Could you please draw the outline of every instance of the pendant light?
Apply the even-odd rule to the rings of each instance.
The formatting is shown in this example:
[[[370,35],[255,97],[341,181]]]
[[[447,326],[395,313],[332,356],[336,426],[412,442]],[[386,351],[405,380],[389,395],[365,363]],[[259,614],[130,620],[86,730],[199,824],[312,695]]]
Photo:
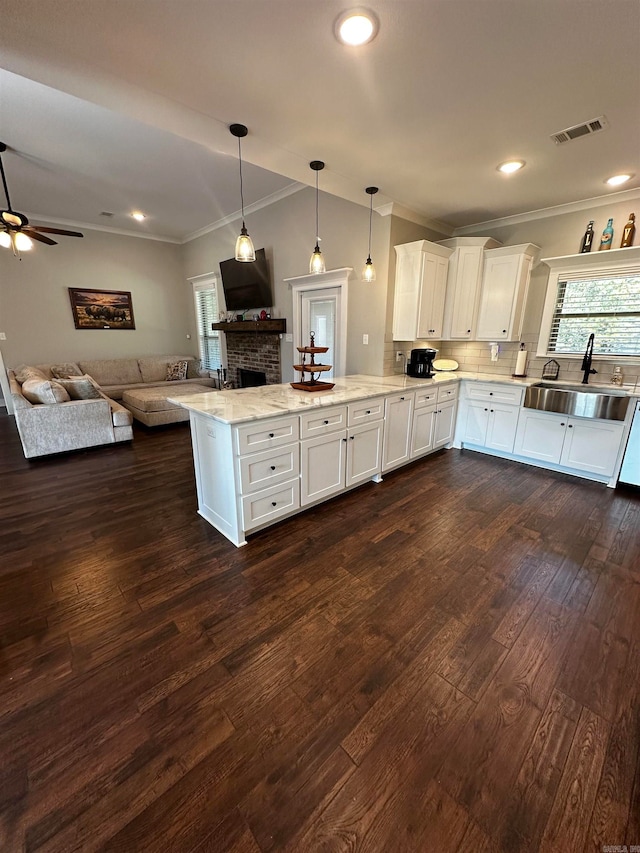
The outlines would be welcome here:
[[[240,234],[237,239],[235,250],[235,260],[242,262],[253,262],[256,258],[254,246],[245,226],[242,169],[241,144],[240,140],[249,134],[246,126],[239,124],[233,124],[229,126],[230,133],[238,139],[239,170],[240,178],[240,187],[242,226]]]
[[[309,163],[310,168],[316,172],[316,244],[310,259],[309,270],[310,274],[317,274],[324,273],[326,269],[324,259],[319,246],[320,239],[319,234],[319,195],[318,174],[325,166],[324,162],[320,161],[313,161]]]
[[[372,218],[373,195],[378,192],[378,188],[372,186],[366,188],[366,192],[370,197],[369,235],[368,244],[368,254],[367,259],[363,268],[362,276],[362,280],[366,282],[371,282],[376,280],[376,274],[371,257]]]

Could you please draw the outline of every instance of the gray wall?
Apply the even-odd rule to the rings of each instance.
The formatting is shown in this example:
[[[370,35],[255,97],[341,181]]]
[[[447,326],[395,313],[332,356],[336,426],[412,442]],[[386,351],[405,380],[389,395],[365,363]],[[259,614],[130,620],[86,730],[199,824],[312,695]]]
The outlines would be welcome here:
[[[32,363],[54,361],[169,353],[197,354],[197,340],[185,338],[192,330],[192,296],[184,281],[180,245],[86,230],[83,239],[61,237],[57,246],[37,245],[19,261],[8,250],[0,249],[0,329],[8,338],[0,344],[5,366],[12,367],[24,362]],[[67,287],[131,291],[136,330],[75,330]]]
[[[348,311],[347,373],[381,374],[383,367],[385,323],[389,261],[389,240],[390,218],[373,214],[372,256],[377,275],[375,283],[366,284],[360,280],[362,268],[367,257],[369,213],[367,208],[320,192],[320,231],[327,270],[352,267],[353,271],[349,284]],[[290,289],[284,279],[308,274],[309,258],[315,241],[315,189],[305,189],[247,217],[247,227],[257,249],[264,247],[270,264],[274,293],[273,316],[287,319],[287,330],[292,331],[292,297]],[[219,261],[232,257],[239,223],[235,222],[225,228],[212,232],[184,245],[184,276],[190,277],[211,272],[219,273]],[[293,368],[294,344],[282,340],[281,347],[283,381],[294,380]],[[369,345],[362,344],[362,336],[369,334]]]

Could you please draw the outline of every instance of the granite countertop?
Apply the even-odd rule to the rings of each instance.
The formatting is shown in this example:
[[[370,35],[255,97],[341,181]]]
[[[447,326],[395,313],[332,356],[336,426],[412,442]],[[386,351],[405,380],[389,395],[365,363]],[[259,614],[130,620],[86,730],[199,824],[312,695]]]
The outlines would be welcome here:
[[[492,382],[526,387],[540,381],[540,377],[515,378],[505,375],[457,372],[440,372],[431,379],[416,379],[400,374],[389,376],[352,375],[337,378],[333,389],[326,392],[306,392],[293,389],[288,383],[205,393],[198,393],[174,398],[168,397],[169,401],[186,409],[227,424],[235,424],[288,414],[296,414],[315,408],[349,403],[372,397],[386,395],[395,391],[466,380]],[[632,397],[633,392],[624,388],[615,388],[618,392],[622,390]],[[570,384],[580,388],[580,383],[559,383],[565,385]],[[604,390],[613,390],[611,386],[602,386]]]

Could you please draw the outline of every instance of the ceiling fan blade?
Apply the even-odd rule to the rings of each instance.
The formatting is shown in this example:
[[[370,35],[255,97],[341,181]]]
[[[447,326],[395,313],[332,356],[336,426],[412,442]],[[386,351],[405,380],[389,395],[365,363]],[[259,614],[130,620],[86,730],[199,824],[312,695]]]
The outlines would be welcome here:
[[[30,232],[34,230],[40,232],[57,234],[61,235],[79,237],[83,237],[83,234],[79,232],[60,229],[41,226],[29,226],[29,228],[23,230],[29,230]]]
[[[50,245],[57,245],[57,242],[43,235],[38,233],[32,229],[24,229],[23,233],[27,233],[30,238],[43,243]]]

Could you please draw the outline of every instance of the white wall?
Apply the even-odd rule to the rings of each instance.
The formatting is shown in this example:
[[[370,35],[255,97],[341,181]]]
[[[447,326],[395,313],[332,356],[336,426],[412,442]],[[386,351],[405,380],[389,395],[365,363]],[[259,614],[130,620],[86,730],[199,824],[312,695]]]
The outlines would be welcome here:
[[[373,216],[372,256],[378,279],[370,284],[363,283],[360,279],[368,248],[369,209],[321,192],[319,205],[321,244],[327,270],[353,266],[353,273],[349,283],[348,320],[347,373],[365,373],[381,375],[383,370],[389,258],[389,241],[390,217]],[[315,242],[315,189],[307,188],[247,217],[247,228],[257,248],[265,248],[271,271],[274,293],[273,316],[287,319],[287,330],[292,332],[292,294],[284,279],[308,274],[309,258]],[[219,273],[219,261],[232,257],[240,222],[235,222],[225,228],[212,232],[184,245],[184,275],[190,277],[211,272]],[[293,363],[294,345],[283,340],[281,346],[283,382],[294,380]],[[362,344],[362,336],[369,334],[369,345]]]
[[[23,363],[174,353],[197,354],[196,339],[186,340],[186,334],[192,332],[192,296],[185,284],[182,266],[182,247],[169,243],[86,230],[83,239],[61,237],[57,246],[37,245],[18,261],[9,250],[0,249],[0,329],[8,338],[0,344],[5,365],[10,368]],[[136,330],[75,330],[68,291],[70,287],[131,291]]]

